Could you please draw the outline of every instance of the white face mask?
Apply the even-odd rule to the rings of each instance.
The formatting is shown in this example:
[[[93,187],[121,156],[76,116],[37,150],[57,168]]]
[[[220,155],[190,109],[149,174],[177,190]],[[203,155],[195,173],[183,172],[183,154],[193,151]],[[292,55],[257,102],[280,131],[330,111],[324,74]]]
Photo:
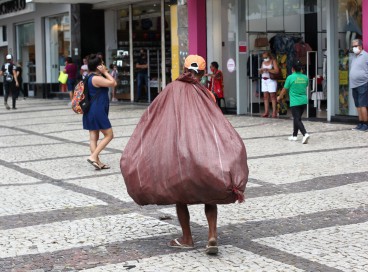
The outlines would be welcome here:
[[[355,54],[359,54],[361,52],[359,48],[357,47],[353,47],[353,53]]]
[[[264,58],[264,61],[267,62],[271,59],[268,58]]]

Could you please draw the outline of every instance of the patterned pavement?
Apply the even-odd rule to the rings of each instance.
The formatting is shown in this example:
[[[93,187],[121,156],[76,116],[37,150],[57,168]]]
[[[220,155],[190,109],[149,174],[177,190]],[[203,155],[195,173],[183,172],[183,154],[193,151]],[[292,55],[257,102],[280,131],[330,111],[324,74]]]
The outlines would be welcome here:
[[[120,170],[119,161],[122,152],[146,106],[127,103],[114,103],[111,107],[110,115],[115,137],[102,155],[102,160],[112,166],[110,170],[96,171],[86,160],[89,154],[88,133],[82,129],[81,116],[73,113],[63,100],[27,99],[18,102],[18,110],[0,109],[0,271],[22,272],[67,271],[110,272],[123,271],[323,271],[368,271],[368,155],[368,133],[352,131],[352,125],[321,122],[304,122],[311,137],[308,145],[301,145],[301,135],[297,142],[288,142],[292,125],[291,119],[264,119],[246,116],[226,116],[243,138],[247,149],[250,174],[245,203],[219,206],[219,256],[207,256],[204,252],[207,235],[207,225],[202,204],[190,206],[195,248],[191,250],[178,250],[167,247],[166,243],[171,239],[179,237],[180,229],[173,206],[137,206],[127,194]]]

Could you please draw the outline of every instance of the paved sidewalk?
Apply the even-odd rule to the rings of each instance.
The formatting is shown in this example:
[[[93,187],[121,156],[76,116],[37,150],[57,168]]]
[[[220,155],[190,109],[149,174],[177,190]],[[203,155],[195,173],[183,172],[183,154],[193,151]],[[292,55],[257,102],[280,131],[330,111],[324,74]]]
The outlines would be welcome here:
[[[245,203],[220,206],[218,219],[220,252],[218,256],[207,256],[204,252],[207,235],[207,226],[202,205],[191,205],[192,224],[196,249],[182,251],[169,248],[165,244],[171,239],[179,237],[180,229],[173,206],[150,206],[140,207],[133,202],[126,191],[119,165],[121,154],[140,117],[145,109],[144,105],[113,103],[110,116],[114,131],[115,138],[102,155],[102,160],[112,166],[110,170],[96,171],[86,160],[89,154],[88,133],[82,129],[81,116],[73,113],[66,105],[68,101],[56,100],[29,99],[17,102],[18,110],[0,110],[0,271],[20,272],[25,271],[112,271],[324,271],[368,271],[368,213],[366,207],[368,203],[368,133],[352,131],[352,125],[305,121],[305,125],[312,137],[307,145],[301,144],[301,135],[296,143],[286,140],[291,133],[292,121],[288,119],[266,119],[242,116],[227,116],[243,139],[247,149],[250,174]]]

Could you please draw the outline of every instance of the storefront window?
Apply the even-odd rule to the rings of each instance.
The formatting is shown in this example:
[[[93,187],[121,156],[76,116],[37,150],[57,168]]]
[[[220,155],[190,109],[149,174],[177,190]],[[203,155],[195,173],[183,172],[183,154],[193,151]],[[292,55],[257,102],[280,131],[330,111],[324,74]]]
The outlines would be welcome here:
[[[350,50],[352,40],[357,39],[362,39],[362,0],[338,0],[338,28],[339,50],[338,56],[339,66],[339,92],[335,94],[335,99],[337,99],[338,103],[336,103],[337,107],[337,114],[342,115],[357,115],[356,109],[353,101],[351,89],[349,87],[348,77],[350,66],[350,61],[353,54]]]
[[[34,22],[29,22],[31,23],[21,24],[16,26],[16,36],[17,42],[16,40],[17,51],[13,53],[16,56],[18,64],[22,67],[23,71],[22,75],[24,83],[32,82],[36,81],[34,68],[35,64],[35,43],[34,36],[35,38]]]
[[[162,59],[161,48],[161,1],[151,1],[150,5],[146,3],[132,5],[132,22],[129,19],[129,8],[124,8],[119,11],[120,19],[120,28],[117,32],[118,42],[118,48],[117,52],[111,52],[111,56],[113,63],[117,64],[119,72],[119,82],[116,95],[117,99],[131,99],[130,94],[131,84],[134,84],[134,100],[151,102],[161,89],[163,77],[170,81],[171,75],[171,56],[170,33],[170,10],[168,4],[165,4],[165,44],[166,72],[164,77],[162,74],[162,67],[161,63]],[[137,63],[142,61],[141,55],[142,50],[147,57],[145,61],[149,64],[148,69],[139,69],[135,68]],[[131,65],[133,65],[134,75],[135,81],[131,83],[130,70]],[[132,35],[133,45],[133,51],[130,52],[129,36]],[[132,24],[132,33],[129,32],[129,26],[131,22]],[[133,63],[130,63],[130,55],[133,55]]]
[[[66,14],[55,17],[46,18],[45,24],[46,34],[46,63],[47,83],[53,83],[58,84],[58,78],[60,71],[64,69],[65,63],[65,58],[71,55],[71,42],[69,14]],[[63,88],[59,88],[60,91],[67,91]]]

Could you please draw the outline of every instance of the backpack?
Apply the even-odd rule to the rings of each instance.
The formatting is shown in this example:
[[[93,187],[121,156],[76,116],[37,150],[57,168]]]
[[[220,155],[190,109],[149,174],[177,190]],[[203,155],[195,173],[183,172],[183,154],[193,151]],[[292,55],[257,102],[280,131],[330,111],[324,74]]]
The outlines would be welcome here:
[[[97,92],[95,96],[91,99],[89,95],[88,82],[89,78],[91,78],[91,76],[87,75],[84,79],[79,82],[75,87],[72,102],[72,108],[75,113],[79,114],[83,114],[88,112],[91,104],[97,97],[99,93],[99,91]]]

